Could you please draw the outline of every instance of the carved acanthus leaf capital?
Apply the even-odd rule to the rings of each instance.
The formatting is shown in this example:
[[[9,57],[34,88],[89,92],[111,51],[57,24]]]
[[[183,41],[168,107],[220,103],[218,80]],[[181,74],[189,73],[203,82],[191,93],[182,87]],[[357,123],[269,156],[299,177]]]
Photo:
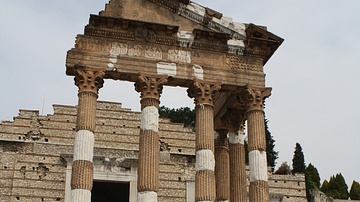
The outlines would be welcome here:
[[[93,93],[97,95],[98,94],[98,90],[103,87],[104,80],[103,79],[105,72],[103,71],[98,71],[83,69],[76,69],[75,74],[75,79],[74,77],[75,83],[75,85],[78,86],[79,90],[77,91],[80,93],[84,92],[88,92]]]
[[[200,81],[195,81],[193,85],[187,90],[188,94],[188,96],[195,99],[195,104],[198,105],[209,105],[213,106],[214,98],[214,94],[220,90],[221,89],[221,85],[220,83],[214,84],[205,83]]]
[[[141,93],[141,98],[142,100],[147,99],[154,99],[159,100],[162,92],[163,86],[167,81],[167,79],[166,77],[162,77],[158,78],[145,76],[144,75],[140,75],[138,78],[137,82],[135,84],[135,90],[140,93]]]
[[[265,99],[269,97],[271,94],[271,88],[265,88],[259,89],[251,88],[247,88],[238,96],[238,100],[240,103],[245,105],[248,111],[253,110],[262,110],[264,109],[264,105]]]
[[[222,147],[227,148],[228,146],[228,139],[227,137],[228,131],[224,129],[219,129],[221,130],[217,130],[216,133],[218,134],[215,138],[214,144],[215,142],[215,147],[219,148]]]

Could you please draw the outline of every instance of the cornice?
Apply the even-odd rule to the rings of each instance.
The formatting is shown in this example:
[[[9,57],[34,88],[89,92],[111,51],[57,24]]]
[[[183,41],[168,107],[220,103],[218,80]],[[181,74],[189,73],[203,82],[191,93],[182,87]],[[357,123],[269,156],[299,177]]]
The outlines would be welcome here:
[[[179,31],[179,26],[170,25],[147,22],[134,20],[101,16],[95,15],[91,15],[90,18],[89,23],[85,28],[84,36],[100,37],[128,41],[139,41],[152,43],[162,45],[178,46],[186,48],[189,48],[222,52],[229,52],[229,47],[233,45],[228,45],[228,40],[230,39],[230,35],[226,33],[221,33],[208,30],[194,29],[192,33],[186,33],[185,35]]]
[[[244,40],[246,37],[245,28],[245,24],[233,22],[231,18],[225,17],[220,13],[209,8],[200,5],[190,1],[189,4],[180,3],[177,12],[177,14],[189,20],[202,25],[207,28],[211,30],[223,33],[229,34],[232,39],[240,40]],[[149,0],[152,2],[160,5],[158,0]],[[175,12],[175,8],[170,11]]]
[[[245,54],[259,56],[263,58],[263,64],[267,64],[266,63],[274,53],[284,40],[284,39],[281,38],[263,28],[263,27],[252,24],[249,24],[246,30],[247,39],[245,41],[247,49],[247,53]]]
[[[143,37],[148,42],[163,45],[179,46],[183,48],[190,48],[222,52],[226,52],[230,55],[246,55],[244,56],[263,58],[263,65],[269,60],[272,55],[281,44],[283,39],[267,31],[266,27],[234,22],[230,17],[223,16],[221,13],[188,0],[147,0],[154,4],[186,19],[202,26],[202,28],[195,30],[179,30],[179,26],[167,25],[123,19],[92,15],[89,24],[85,30],[85,35],[131,41],[135,41]],[[202,38],[217,34],[223,36],[214,41],[210,39],[201,41],[196,36],[200,29],[204,33],[208,33]],[[136,27],[145,27],[149,31],[143,30],[142,34],[147,35],[138,37],[133,35],[131,28]],[[223,39],[227,39],[227,44],[222,45]],[[177,33],[177,37],[174,35]]]

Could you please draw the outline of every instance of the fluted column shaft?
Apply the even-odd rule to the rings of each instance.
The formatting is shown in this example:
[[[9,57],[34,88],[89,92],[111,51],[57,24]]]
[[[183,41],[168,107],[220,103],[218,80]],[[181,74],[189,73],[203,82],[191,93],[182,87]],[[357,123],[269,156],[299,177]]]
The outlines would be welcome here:
[[[76,132],[74,146],[74,150],[71,181],[71,202],[91,202],[91,193],[93,182],[93,162],[94,134],[96,123],[96,110],[98,94],[98,90],[103,86],[103,77],[105,73],[102,71],[97,71],[77,69],[75,77],[75,84],[79,87],[78,100],[78,106],[76,126]]]
[[[158,133],[159,123],[159,116],[158,111],[160,100],[163,84],[167,82],[166,78],[154,78],[143,76],[139,76],[138,80],[135,84],[135,90],[141,93],[141,121],[139,143],[139,153],[138,176],[138,202],[157,202],[157,194],[159,187],[159,137]]]
[[[270,88],[260,89],[254,89],[248,88],[244,94],[244,99],[248,105],[247,110],[248,139],[249,158],[250,176],[250,183],[249,196],[250,202],[267,202],[270,200],[269,195],[268,179],[267,170],[266,147],[265,124],[263,107],[264,109],[264,100],[270,96],[271,90]]]
[[[219,202],[228,202],[230,198],[230,169],[229,152],[227,134],[227,130],[219,130],[215,132],[215,167],[216,189],[216,201]]]
[[[240,131],[236,132],[232,131],[229,134],[229,142],[230,164],[230,174],[231,178],[230,183],[231,190],[230,201],[246,202],[247,200],[246,167],[245,153],[244,140],[244,131]]]
[[[199,202],[202,201],[210,202],[215,200],[216,196],[215,181],[215,172],[214,141],[213,137],[214,125],[213,99],[214,93],[220,89],[220,84],[209,84],[202,81],[195,81],[192,87],[188,89],[188,96],[195,99],[196,123],[196,140],[195,144],[196,156],[196,161],[195,192],[195,201]]]
[[[230,185],[230,201],[243,202],[247,202],[247,195],[246,172],[245,150],[244,145],[244,127],[246,119],[246,115],[245,106],[240,104],[235,108],[229,108],[227,112],[221,119],[222,127],[227,128],[228,134],[229,153]]]
[[[250,185],[249,196],[251,202],[269,202],[269,192],[267,170],[266,147],[265,131],[264,120],[264,115],[263,111],[257,110],[248,111],[248,137],[249,145],[248,143],[249,153],[250,181]]]

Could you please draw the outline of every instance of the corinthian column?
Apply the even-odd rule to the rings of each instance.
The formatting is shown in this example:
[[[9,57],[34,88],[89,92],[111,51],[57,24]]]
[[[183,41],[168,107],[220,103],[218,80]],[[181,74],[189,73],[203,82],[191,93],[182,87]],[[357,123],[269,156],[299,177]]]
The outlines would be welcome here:
[[[75,76],[75,85],[77,85],[79,89],[78,94],[78,103],[76,129],[72,170],[71,183],[71,202],[91,202],[91,193],[93,182],[93,158],[94,138],[94,134],[96,123],[96,110],[98,94],[98,90],[103,86],[103,76],[106,74],[102,71],[98,71],[77,69]]]
[[[216,188],[216,201],[219,202],[229,202],[230,194],[230,168],[229,155],[228,140],[227,135],[228,131],[223,129],[215,131],[215,166]]]
[[[247,194],[246,173],[246,164],[245,155],[244,138],[245,140],[244,131],[244,126],[246,118],[245,111],[241,110],[233,110],[228,113],[227,118],[229,122],[229,143],[230,165],[230,186],[231,188],[230,201],[245,202],[247,201]]]
[[[201,81],[195,81],[192,87],[188,89],[188,96],[195,99],[196,123],[196,149],[196,166],[195,189],[195,199],[197,202],[204,201],[210,202],[215,200],[216,195],[215,184],[215,176],[214,172],[215,168],[214,147],[214,141],[213,137],[214,125],[213,99],[214,93],[218,91],[221,87],[220,84],[211,84],[205,83]]]
[[[159,137],[158,133],[159,123],[159,117],[158,110],[160,102],[160,96],[162,92],[163,84],[167,82],[167,78],[152,78],[144,76],[139,76],[138,80],[135,84],[135,90],[141,93],[141,122],[139,142],[139,154],[138,177],[138,202],[157,202],[157,194],[159,187]]]
[[[264,116],[264,100],[271,95],[271,88],[259,89],[254,89],[248,88],[242,95],[243,100],[247,105],[247,115],[248,137],[249,160],[250,174],[250,185],[249,196],[250,202],[269,202],[269,192],[267,170],[266,147],[265,125]]]

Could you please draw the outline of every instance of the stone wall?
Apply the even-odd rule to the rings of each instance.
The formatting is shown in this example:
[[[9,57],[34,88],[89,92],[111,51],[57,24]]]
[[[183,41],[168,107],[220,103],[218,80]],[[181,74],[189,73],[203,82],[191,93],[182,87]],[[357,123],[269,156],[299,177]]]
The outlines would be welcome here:
[[[275,193],[283,195],[282,201],[284,202],[289,201],[299,202],[303,201],[305,202],[307,201],[306,196],[306,189],[305,178],[304,174],[288,175],[277,175],[269,173],[269,181],[270,193]]]
[[[17,201],[33,202],[42,201],[65,201],[69,193],[69,174],[71,167],[75,131],[76,111],[76,106],[54,105],[54,114],[42,116],[38,111],[26,110],[21,110],[12,122],[1,122],[0,128],[0,202]],[[128,180],[133,182],[132,186],[136,187],[136,170],[138,150],[138,137],[140,129],[140,113],[123,108],[120,103],[104,102],[98,102],[95,137],[94,162],[94,179],[111,180]],[[160,119],[159,131],[160,139],[160,180],[159,201],[166,202],[184,202],[191,190],[187,190],[187,184],[195,180],[195,135],[191,128],[184,128],[182,124],[172,123],[167,119]],[[269,172],[269,183],[272,201],[306,201],[305,186],[305,179],[304,175],[286,176],[273,175]]]
[[[332,197],[328,197],[327,195],[320,191],[312,191],[313,201],[314,202],[348,202],[349,200],[334,199]],[[350,200],[352,202],[359,202],[360,200]]]

